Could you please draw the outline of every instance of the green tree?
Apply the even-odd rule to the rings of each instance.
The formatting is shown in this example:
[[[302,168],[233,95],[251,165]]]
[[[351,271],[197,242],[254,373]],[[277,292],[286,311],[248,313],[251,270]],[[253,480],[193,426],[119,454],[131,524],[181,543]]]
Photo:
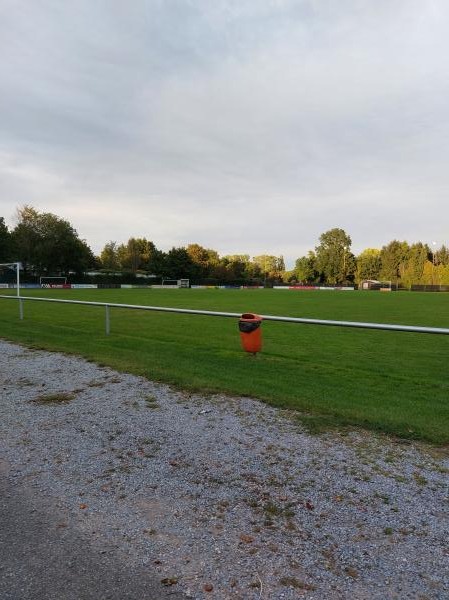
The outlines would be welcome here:
[[[39,214],[32,206],[26,206],[17,210],[17,215],[18,223],[12,232],[12,241],[16,256],[21,262],[25,273],[29,270],[29,266],[35,265],[38,261],[37,253],[41,237],[38,227]]]
[[[437,265],[441,265],[448,266],[449,264],[449,249],[444,245],[442,245],[440,249],[436,251],[435,256],[435,262]]]
[[[117,260],[120,268],[135,273],[140,270],[153,272],[154,271],[157,249],[153,242],[148,240],[145,238],[138,238],[130,237],[126,244],[120,244],[116,249]]]
[[[120,268],[118,256],[117,251],[117,244],[115,241],[111,241],[106,244],[101,252],[100,257],[101,264],[102,268],[107,269],[112,271],[116,271]]]
[[[142,267],[142,246],[137,239],[132,237],[126,243],[119,246],[118,253],[122,269],[131,271],[134,273]]]
[[[353,277],[355,266],[355,262],[354,257],[350,251],[351,243],[351,237],[342,229],[338,228],[334,228],[322,234],[319,239],[320,243],[315,249],[316,253],[316,263],[317,269],[323,276],[325,281],[333,285],[344,282]]]
[[[156,256],[158,251],[155,244],[151,241],[144,238],[137,240],[140,246],[141,269],[153,273],[155,264]]]
[[[166,262],[167,255],[162,251],[156,248],[151,255],[147,266],[149,271],[152,275],[163,276]]]
[[[3,217],[0,217],[0,262],[7,262],[12,260],[12,244],[11,233],[10,233]]]
[[[356,259],[356,281],[359,283],[364,280],[378,280],[381,268],[380,250],[372,248],[367,248],[361,252],[359,256]]]
[[[250,261],[250,256],[247,254],[236,254],[232,255],[226,255],[222,258],[228,262],[234,262],[249,263]]]
[[[399,242],[398,240],[394,240],[382,248],[380,253],[381,265],[380,279],[397,282],[400,280],[401,272],[401,266],[407,261],[409,250],[409,246],[407,242]]]
[[[210,251],[198,244],[194,243],[188,245],[186,249],[189,256],[192,262],[192,271],[195,277],[202,278],[208,277],[210,270]]]
[[[285,271],[285,264],[283,256],[263,255],[259,255],[252,258],[252,263],[258,267],[263,276],[271,280],[276,279],[281,279]]]
[[[225,270],[224,273],[224,280],[227,281],[246,280],[248,271],[250,267],[249,255],[229,255],[222,258],[221,263]]]
[[[194,264],[185,247],[173,247],[166,255],[163,267],[163,276],[169,278],[175,279],[182,278],[191,278],[194,273]]]
[[[30,206],[26,206],[18,211],[18,217],[19,221],[12,233],[12,237],[17,257],[22,263],[25,269],[31,266],[36,273],[43,274],[63,274],[68,275],[71,270],[80,273],[95,264],[95,258],[91,250],[85,241],[80,239],[76,231],[69,222],[51,213],[40,213]]]
[[[426,263],[429,261],[430,251],[429,247],[419,242],[409,247],[407,254],[407,258],[400,263],[399,268],[402,283],[407,287],[410,288],[413,283],[418,284],[423,282],[423,277]]]
[[[307,256],[304,256],[297,259],[295,263],[295,268],[293,272],[295,279],[303,283],[310,283],[316,281],[319,275],[316,269],[316,256],[313,251],[309,251]]]
[[[207,255],[207,266],[208,264],[207,273],[207,277],[212,278],[219,278],[221,273],[223,272],[223,266],[218,252],[212,249],[206,249]]]
[[[449,264],[442,264],[442,263],[437,266],[437,273],[438,283],[442,285],[449,285]]]

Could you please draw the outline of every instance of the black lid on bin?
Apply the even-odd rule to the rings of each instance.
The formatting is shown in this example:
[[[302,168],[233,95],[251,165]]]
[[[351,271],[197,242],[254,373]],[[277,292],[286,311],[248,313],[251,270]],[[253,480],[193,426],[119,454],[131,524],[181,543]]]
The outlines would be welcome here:
[[[239,331],[243,333],[250,333],[258,329],[261,325],[261,320],[240,320],[239,323]]]

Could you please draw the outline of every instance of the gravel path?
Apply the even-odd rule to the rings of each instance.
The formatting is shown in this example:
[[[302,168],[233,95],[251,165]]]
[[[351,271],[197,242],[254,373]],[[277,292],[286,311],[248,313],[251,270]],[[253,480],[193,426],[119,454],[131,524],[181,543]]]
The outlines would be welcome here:
[[[162,598],[168,593],[200,599],[387,599],[392,598],[449,599],[449,462],[447,453],[415,444],[400,443],[367,433],[307,435],[289,414],[249,399],[193,395],[65,355],[29,350],[0,340],[0,469],[12,492],[22,490],[56,517],[57,529],[85,541],[91,550],[129,571],[154,573],[161,591],[158,596],[149,591],[147,598]],[[0,568],[0,590],[5,590],[10,572]],[[80,592],[79,598],[102,598],[96,593]],[[30,592],[20,598],[43,598]],[[72,598],[69,583],[64,598]]]

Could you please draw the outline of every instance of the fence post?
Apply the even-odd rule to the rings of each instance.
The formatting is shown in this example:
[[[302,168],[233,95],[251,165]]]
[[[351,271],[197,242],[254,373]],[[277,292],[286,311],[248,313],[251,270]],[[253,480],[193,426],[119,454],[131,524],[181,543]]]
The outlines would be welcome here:
[[[105,331],[106,335],[109,335],[110,333],[110,314],[109,307],[107,304],[105,307]]]
[[[19,316],[20,320],[23,320],[24,316],[23,305],[23,301],[20,297],[19,299]]]

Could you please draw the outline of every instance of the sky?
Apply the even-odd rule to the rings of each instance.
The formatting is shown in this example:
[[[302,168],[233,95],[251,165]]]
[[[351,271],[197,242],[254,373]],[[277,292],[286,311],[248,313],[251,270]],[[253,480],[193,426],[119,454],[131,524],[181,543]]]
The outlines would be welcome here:
[[[397,239],[449,245],[449,3],[445,0],[157,0],[75,0],[0,0],[0,214],[11,228],[15,225],[17,208],[25,205],[66,218],[97,254],[108,241],[126,242],[129,237],[147,237],[163,250],[195,242],[224,254],[283,255],[288,266],[318,244],[320,234],[338,226],[351,236],[353,253]]]

